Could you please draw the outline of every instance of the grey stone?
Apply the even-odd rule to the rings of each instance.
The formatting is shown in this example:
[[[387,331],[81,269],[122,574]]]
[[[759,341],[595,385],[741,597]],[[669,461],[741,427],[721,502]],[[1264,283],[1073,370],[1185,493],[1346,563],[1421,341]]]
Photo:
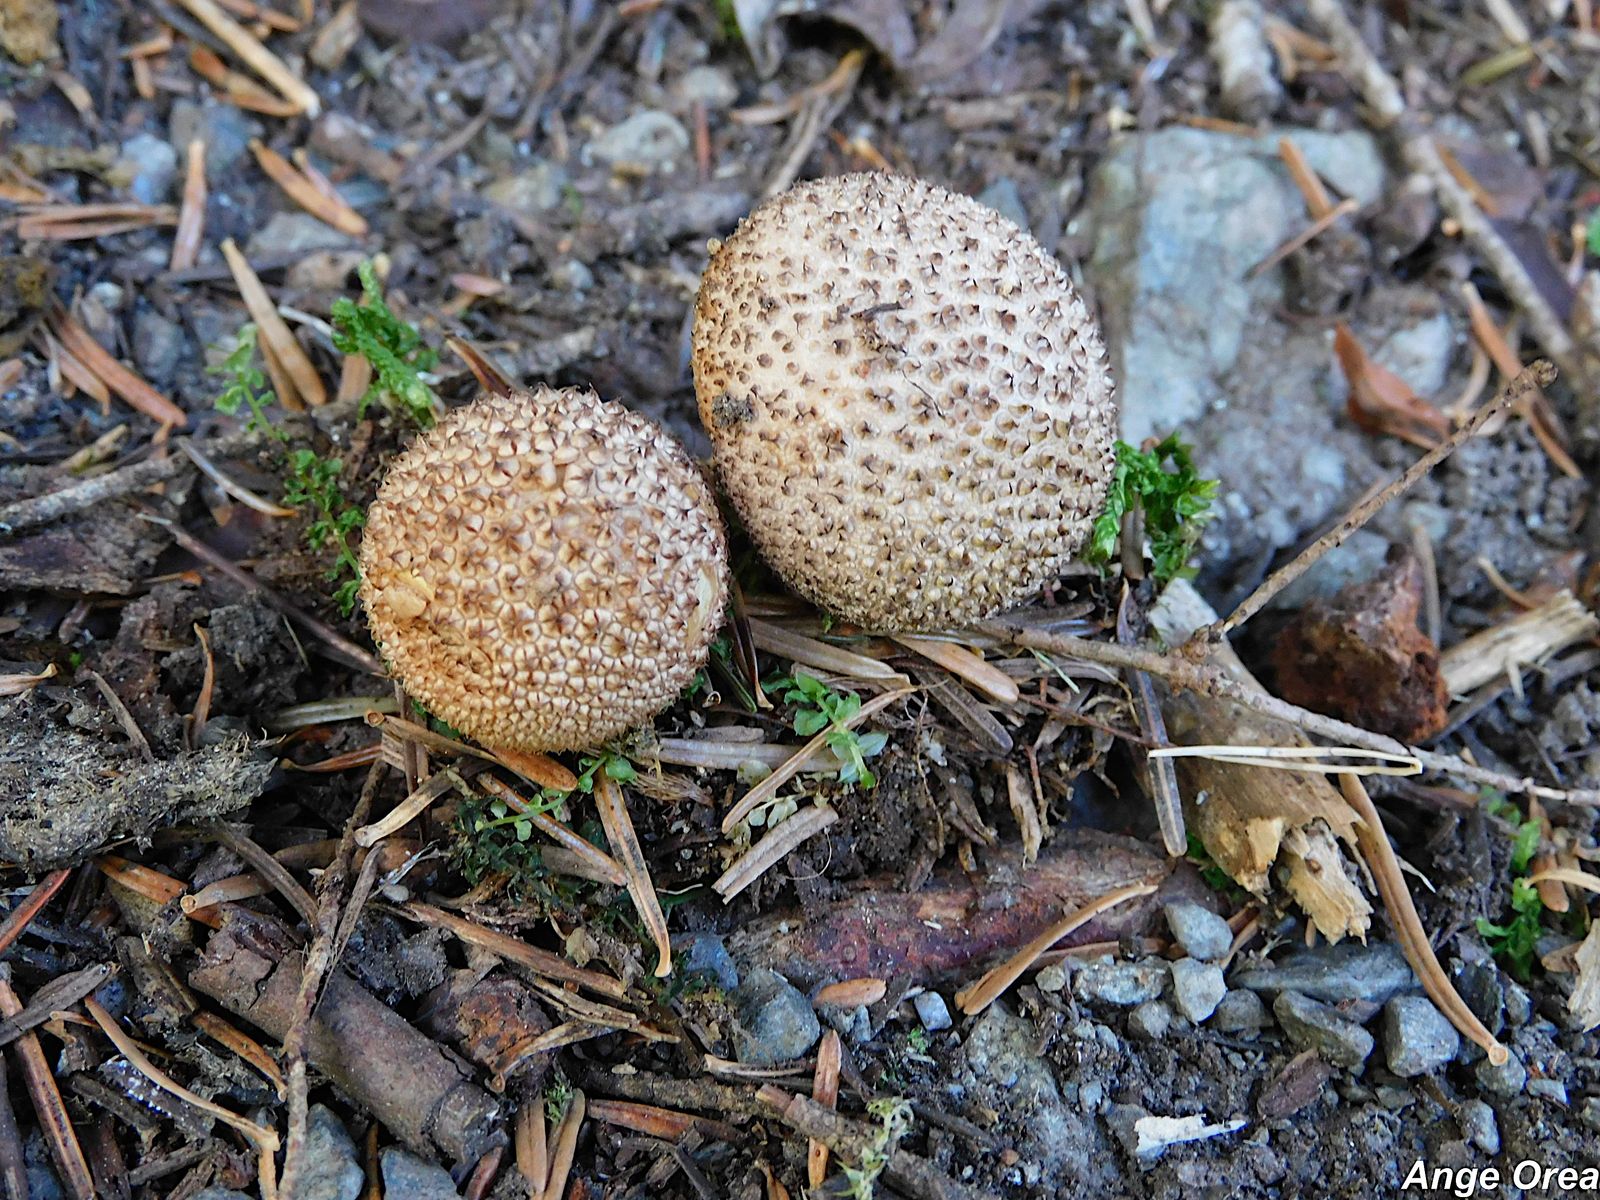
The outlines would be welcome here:
[[[814,1045],[821,1033],[820,1024],[808,998],[779,974],[767,968],[758,968],[747,972],[735,996],[739,1018],[734,1040],[739,1061],[752,1065],[769,1066],[799,1058]]]
[[[205,1188],[194,1194],[192,1200],[252,1200],[249,1194],[217,1185],[213,1185]]]
[[[1297,992],[1285,991],[1273,1003],[1273,1013],[1291,1041],[1302,1049],[1312,1049],[1329,1064],[1359,1071],[1374,1048],[1374,1039],[1365,1029],[1341,1016],[1332,1008]]]
[[[1169,975],[1165,964],[1150,962],[1091,963],[1077,971],[1073,978],[1073,993],[1083,999],[1098,1003],[1129,1007],[1157,998],[1161,995]]]
[[[952,1028],[953,1021],[946,1002],[937,991],[924,991],[914,998],[913,1005],[924,1028],[931,1032],[937,1032]]]
[[[1460,1103],[1455,1115],[1462,1132],[1466,1139],[1485,1153],[1492,1156],[1500,1153],[1501,1141],[1495,1114],[1491,1106],[1479,1099],[1471,1099]]]
[[[459,1200],[459,1194],[448,1171],[438,1165],[427,1162],[400,1147],[390,1146],[380,1151],[379,1156],[384,1185],[385,1200]]]
[[[1273,965],[1248,968],[1234,972],[1233,985],[1263,992],[1293,991],[1315,999],[1336,1002],[1354,998],[1381,1005],[1400,992],[1417,988],[1417,982],[1400,949],[1390,943],[1376,943],[1365,947],[1351,942],[1332,946],[1324,945],[1289,956]]]
[[[589,143],[588,150],[592,160],[608,166],[650,171],[669,166],[686,154],[690,146],[690,135],[682,123],[670,113],[658,110],[646,110],[635,114],[604,132]]]
[[[133,353],[141,373],[159,389],[169,386],[188,352],[188,339],[182,327],[164,317],[152,308],[140,308],[135,315],[132,342]]]
[[[1167,1005],[1159,1001],[1147,1001],[1134,1009],[1129,1015],[1128,1026],[1130,1034],[1152,1041],[1158,1040],[1165,1036],[1170,1028],[1173,1014]]]
[[[121,147],[120,166],[129,176],[128,188],[135,200],[146,205],[165,203],[169,199],[177,168],[177,155],[169,143],[150,133],[141,133],[124,142]]]
[[[1222,967],[1189,958],[1173,962],[1170,967],[1174,1000],[1179,1011],[1192,1022],[1199,1024],[1210,1018],[1227,991]]]
[[[1529,992],[1518,983],[1507,980],[1504,985],[1504,1012],[1506,1021],[1513,1027],[1519,1027],[1526,1024],[1533,1015],[1533,1004]]]
[[[1262,1029],[1271,1024],[1271,1018],[1263,1002],[1255,992],[1242,989],[1235,989],[1228,992],[1218,1004],[1211,1020],[1211,1027],[1219,1032],[1230,1033],[1248,1033]]]
[[[722,939],[715,934],[701,933],[675,941],[675,949],[679,957],[680,968],[686,973],[712,976],[725,991],[731,992],[738,988],[740,980],[739,972]]]
[[[1426,996],[1400,995],[1390,1000],[1384,1009],[1382,1030],[1388,1067],[1394,1074],[1407,1078],[1429,1073],[1445,1065],[1455,1057],[1460,1045],[1459,1033]]]
[[[1584,1101],[1583,1105],[1579,1111],[1579,1118],[1592,1129],[1600,1133],[1600,1097],[1590,1097]]]
[[[739,87],[729,72],[719,67],[703,65],[687,70],[672,83],[671,90],[675,99],[683,109],[687,109],[697,102],[703,105],[709,113],[732,107],[739,97]]]
[[[1568,1092],[1565,1084],[1553,1078],[1533,1078],[1528,1081],[1526,1087],[1529,1094],[1565,1107],[1568,1102]]]
[[[1492,1034],[1498,1035],[1504,1026],[1504,1011],[1505,993],[1501,974],[1493,962],[1486,959],[1482,961],[1454,962],[1450,971],[1452,984],[1467,1006]]]
[[[278,212],[247,239],[246,252],[251,259],[278,256],[289,258],[303,257],[311,252],[345,247],[353,244],[353,239],[307,213],[299,212]]]
[[[865,1005],[859,1005],[852,1009],[834,1007],[828,1009],[824,1014],[828,1024],[853,1045],[863,1045],[871,1040],[873,1035],[872,1023],[869,1010]]]
[[[1011,177],[1002,176],[989,184],[977,198],[978,202],[991,208],[1024,230],[1031,228],[1029,215],[1017,184]]]
[[[1219,915],[1191,901],[1178,901],[1167,905],[1164,911],[1166,922],[1179,946],[1192,958],[1204,961],[1216,961],[1225,956],[1232,943],[1232,933],[1226,921]]]
[[[1299,129],[1274,129],[1256,138],[1171,127],[1127,136],[1114,144],[1095,169],[1087,207],[1093,249],[1086,270],[1100,303],[1122,408],[1123,435],[1131,443],[1181,429],[1204,472],[1223,481],[1215,518],[1206,535],[1209,558],[1231,562],[1293,544],[1348,504],[1350,495],[1379,476],[1370,446],[1326,393],[1334,375],[1330,330],[1281,320],[1287,277],[1281,268],[1247,277],[1248,268],[1305,225],[1305,204],[1276,155],[1279,136],[1291,135],[1319,171],[1365,205],[1382,195],[1384,165],[1374,139],[1362,132],[1331,134]]]
[[[316,1104],[308,1112],[306,1151],[298,1194],[305,1200],[357,1200],[363,1188],[364,1176],[355,1145],[341,1122],[325,1105]]]
[[[169,119],[169,139],[176,156],[186,158],[188,142],[197,138],[206,144],[205,167],[208,181],[214,183],[224,180],[246,154],[250,139],[263,135],[264,126],[237,107],[222,103],[202,104],[180,98],[174,102]]]
[[[496,180],[483,189],[483,199],[521,214],[536,215],[554,210],[562,203],[564,190],[569,180],[566,170],[558,164],[540,159],[523,170]]]
[[[1048,993],[1054,993],[1062,991],[1068,984],[1071,972],[1065,961],[1045,967],[1035,975],[1035,985],[1042,991]]]
[[[1517,1054],[1513,1051],[1504,1064],[1495,1067],[1486,1056],[1479,1062],[1473,1073],[1481,1089],[1496,1095],[1513,1096],[1520,1094],[1528,1083],[1528,1072]]]

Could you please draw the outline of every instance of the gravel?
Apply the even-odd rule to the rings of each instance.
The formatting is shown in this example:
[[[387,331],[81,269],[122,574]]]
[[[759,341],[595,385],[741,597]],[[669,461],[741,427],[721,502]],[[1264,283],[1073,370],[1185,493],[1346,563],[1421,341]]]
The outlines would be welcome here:
[[[1515,1096],[1523,1091],[1528,1081],[1528,1072],[1518,1056],[1514,1051],[1503,1065],[1495,1066],[1486,1057],[1480,1061],[1474,1073],[1480,1087],[1490,1093],[1503,1096]]]
[[[1466,1139],[1486,1154],[1495,1155],[1500,1152],[1501,1140],[1496,1116],[1491,1106],[1478,1098],[1462,1102],[1455,1115]]]
[[[1365,946],[1347,943],[1297,953],[1274,964],[1240,970],[1233,975],[1233,985],[1270,993],[1290,990],[1321,1001],[1363,1000],[1382,1005],[1399,992],[1418,987],[1410,967],[1398,947],[1386,942]]]
[[[1149,1001],[1137,1006],[1129,1015],[1128,1028],[1131,1035],[1151,1041],[1159,1040],[1166,1035],[1171,1025],[1173,1014],[1171,1009],[1162,1001]]]
[[[1267,1027],[1272,1023],[1272,1018],[1258,994],[1249,990],[1235,989],[1228,992],[1217,1005],[1211,1020],[1211,1027],[1219,1032],[1228,1033],[1251,1033]]]
[[[820,1024],[808,998],[779,974],[767,968],[757,968],[747,974],[735,997],[739,1019],[734,1038],[738,1060],[749,1065],[770,1066],[801,1057],[814,1045],[821,1033]]]
[[[316,1104],[308,1112],[305,1164],[297,1194],[301,1200],[357,1200],[363,1188],[364,1175],[354,1143],[342,1123],[325,1105]]]
[[[1222,968],[1216,965],[1191,958],[1175,961],[1170,967],[1174,999],[1178,1010],[1191,1021],[1198,1024],[1210,1018],[1227,991]]]
[[[1161,995],[1169,976],[1165,963],[1137,962],[1090,963],[1078,971],[1073,978],[1074,993],[1081,999],[1111,1005],[1130,1007],[1155,999]]]
[[[383,1179],[385,1200],[459,1200],[459,1194],[448,1172],[442,1167],[425,1161],[405,1150],[391,1146],[380,1151],[379,1157]]]
[[[937,1032],[952,1028],[953,1022],[949,1009],[944,999],[938,992],[924,991],[914,998],[913,1005],[924,1028],[931,1032]]]
[[[1312,1049],[1329,1064],[1357,1071],[1363,1066],[1374,1048],[1374,1039],[1365,1029],[1341,1016],[1332,1008],[1298,992],[1284,991],[1274,1001],[1273,1012],[1292,1043],[1304,1049]]]
[[[1218,960],[1225,956],[1232,944],[1232,932],[1223,918],[1200,905],[1189,901],[1178,901],[1166,906],[1164,913],[1167,924],[1179,946],[1192,958],[1208,962]]]
[[[1455,1057],[1460,1047],[1459,1033],[1426,997],[1403,995],[1390,1000],[1384,1010],[1382,1028],[1387,1065],[1394,1074],[1407,1078],[1427,1074],[1442,1067]]]

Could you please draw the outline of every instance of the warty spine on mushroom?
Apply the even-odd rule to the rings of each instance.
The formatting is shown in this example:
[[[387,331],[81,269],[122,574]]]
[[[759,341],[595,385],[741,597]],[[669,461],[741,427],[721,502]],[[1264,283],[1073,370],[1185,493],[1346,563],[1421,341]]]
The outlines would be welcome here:
[[[976,201],[919,180],[887,175],[853,175],[802,183],[754,211],[712,254],[696,304],[692,362],[699,405],[722,482],[758,548],[789,585],[822,607],[871,628],[911,632],[955,627],[1022,603],[1069,564],[1103,505],[1114,467],[1115,399],[1100,332],[1060,263],[1024,231]]]
[[[725,534],[706,480],[681,447],[659,426],[622,406],[581,390],[540,388],[507,396],[488,394],[448,415],[394,461],[368,514],[362,545],[362,598],[375,637],[398,679],[436,716],[490,747],[531,752],[596,746],[650,720],[674,700],[704,663],[728,596]]]

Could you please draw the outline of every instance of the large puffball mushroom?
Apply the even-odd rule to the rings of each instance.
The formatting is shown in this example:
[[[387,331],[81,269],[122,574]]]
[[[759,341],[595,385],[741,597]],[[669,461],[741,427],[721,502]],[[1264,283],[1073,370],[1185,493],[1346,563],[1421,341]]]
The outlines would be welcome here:
[[[652,421],[585,391],[538,388],[527,394],[488,395],[448,415],[395,460],[370,508],[361,548],[362,598],[376,640],[398,679],[437,717],[493,749],[536,751],[589,748],[648,721],[671,703],[703,665],[727,599],[727,543],[709,486],[681,447]]]
[[[1024,602],[1060,572],[1083,543],[1104,502],[1113,470],[1116,409],[1101,336],[1061,265],[1023,230],[972,199],[911,178],[862,174],[804,182],[757,209],[711,255],[694,314],[693,369],[700,411],[727,492],[760,551],[787,583],[818,605],[872,629],[913,633],[962,625]]]

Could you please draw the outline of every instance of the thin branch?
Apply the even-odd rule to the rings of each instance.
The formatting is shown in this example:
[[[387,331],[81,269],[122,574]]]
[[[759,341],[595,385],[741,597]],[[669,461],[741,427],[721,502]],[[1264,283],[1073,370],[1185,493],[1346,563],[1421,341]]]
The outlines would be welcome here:
[[[1208,640],[1218,640],[1245,622],[1285,588],[1372,519],[1389,502],[1408,491],[1454,451],[1477,434],[1490,421],[1528,400],[1535,392],[1555,381],[1555,369],[1542,359],[1528,366],[1505,385],[1492,401],[1478,409],[1471,419],[1429,452],[1423,455],[1388,485],[1364,498],[1334,527],[1266,579],[1225,621],[1199,633]]]

